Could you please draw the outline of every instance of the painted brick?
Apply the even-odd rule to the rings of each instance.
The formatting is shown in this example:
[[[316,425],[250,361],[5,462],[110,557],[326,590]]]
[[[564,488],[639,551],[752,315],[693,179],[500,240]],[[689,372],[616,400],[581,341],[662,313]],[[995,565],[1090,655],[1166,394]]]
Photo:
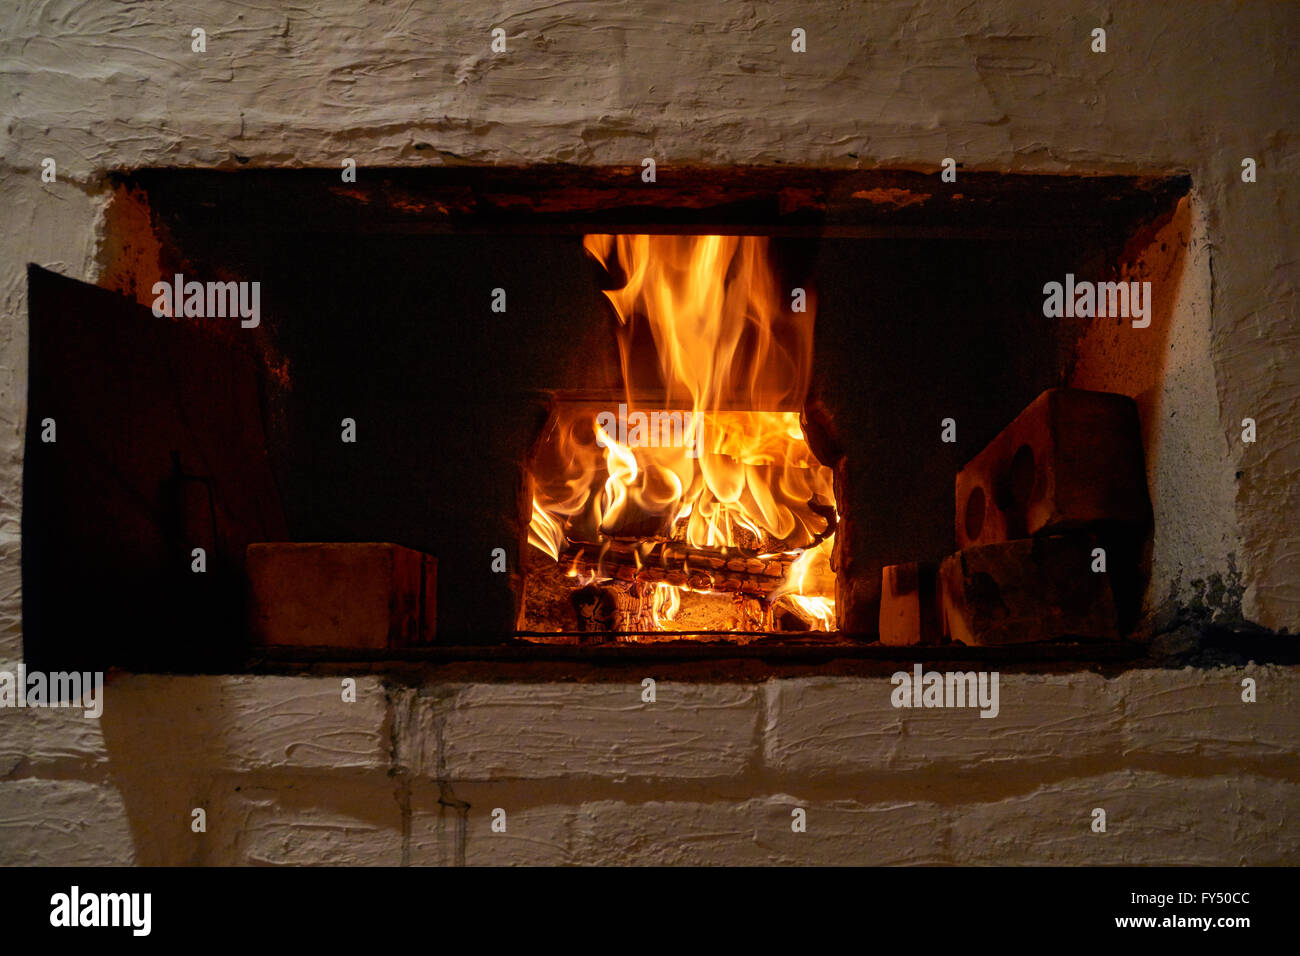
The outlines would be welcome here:
[[[395,766],[416,778],[440,776],[439,760],[443,752],[441,741],[447,715],[453,706],[459,685],[440,684],[418,690],[406,687],[392,687],[389,691],[395,752],[393,756]]]
[[[132,837],[126,809],[120,796],[114,788],[84,782],[57,780],[21,780],[0,783],[0,866],[121,866],[134,864]]]
[[[850,800],[811,800],[780,794],[741,799],[696,800],[666,798],[641,801],[613,799],[528,805],[529,791],[524,785],[456,785],[454,796],[468,802],[464,855],[467,865],[545,865],[624,866],[846,864],[877,865],[946,861],[946,811],[926,801],[890,801],[871,804]],[[413,864],[449,865],[456,857],[458,814],[449,808],[416,813],[412,825]],[[800,834],[791,830],[793,808],[805,808],[808,830]],[[506,809],[507,832],[491,832],[492,809]],[[438,794],[431,789],[418,805],[435,807]]]
[[[183,834],[182,841],[198,845],[205,865],[315,865],[396,866],[402,862],[402,818],[394,781],[378,775],[364,779],[296,779],[290,782],[258,783],[227,778],[208,803],[206,834]]]
[[[1202,758],[1253,760],[1269,764],[1284,763],[1297,770],[1297,743],[1300,739],[1300,669],[1275,666],[1154,672],[1133,670],[1116,679],[1125,715],[1123,741],[1125,753]],[[1256,703],[1242,702],[1242,680],[1249,677],[1256,681]]]
[[[768,682],[763,756],[766,766],[777,773],[829,777],[932,768],[965,770],[1055,760],[1066,754],[1075,760],[1115,753],[1120,737],[1120,717],[1115,690],[1107,680],[1092,674],[1048,675],[1000,674],[998,716],[982,719],[977,708],[893,708],[890,695],[896,686],[887,678],[808,678]]]
[[[959,808],[952,829],[954,861],[963,864],[1032,865],[1272,865],[1300,863],[1300,831],[1291,823],[1300,804],[1300,786],[1296,782],[1239,774],[1202,778],[1170,776],[1152,772],[1121,771],[1100,776],[1049,784],[1021,796]],[[1106,810],[1107,833],[1091,832],[1093,808]]]
[[[357,678],[357,701],[349,704],[341,700],[341,678],[248,676],[230,677],[131,675],[114,680],[107,686],[103,724],[114,766],[171,768],[195,767],[243,770],[274,768],[296,768],[325,771],[388,770],[390,745],[385,690],[375,678]]]
[[[577,832],[573,855],[584,865],[708,866],[713,865],[883,865],[945,862],[943,810],[923,801],[894,801],[870,805],[851,800],[813,802],[793,795],[772,795],[736,802],[651,801],[642,803],[602,801],[583,804],[576,822]],[[806,833],[792,832],[792,810],[798,806],[806,809]]]
[[[10,774],[90,774],[102,771],[109,761],[101,719],[85,718],[85,708],[0,708],[0,780]],[[14,672],[17,663],[0,663],[0,670]]]
[[[523,783],[487,784],[459,784],[443,789],[427,781],[413,786],[410,861],[413,865],[455,866],[462,848],[464,863],[471,866],[558,866],[584,863],[570,851],[579,807],[563,802],[538,802],[531,786]],[[505,833],[492,830],[493,810],[499,808],[505,811]],[[452,804],[469,805],[462,810]]]
[[[736,776],[755,760],[760,691],[749,685],[711,685],[659,682],[656,703],[642,703],[640,684],[484,684],[465,688],[456,697],[443,725],[446,778],[465,781],[565,777],[704,779]]]
[[[0,661],[17,660],[22,658],[21,587],[21,536],[16,533],[0,532]]]

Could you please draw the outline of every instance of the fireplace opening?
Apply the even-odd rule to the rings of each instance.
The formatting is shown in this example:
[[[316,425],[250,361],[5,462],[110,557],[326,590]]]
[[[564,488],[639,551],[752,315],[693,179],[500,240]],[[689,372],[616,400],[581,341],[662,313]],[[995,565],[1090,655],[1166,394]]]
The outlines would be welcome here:
[[[1160,396],[1188,233],[1185,177],[1066,177],[965,173],[960,189],[940,189],[933,175],[898,171],[760,169],[667,171],[647,185],[634,169],[460,168],[374,171],[345,185],[332,170],[244,171],[143,170],[119,176],[106,218],[99,289],[34,270],[24,518],[25,649],[33,663],[239,669],[251,654],[396,656],[490,647],[544,655],[558,645],[604,653],[717,647],[720,654],[788,646],[841,652],[892,644],[1072,644],[1134,636],[1148,589],[1153,534],[1147,470],[1157,455]],[[181,303],[155,314],[156,282],[258,284],[258,320],[189,313]],[[1145,327],[1126,315],[1054,315],[1047,286],[1110,285],[1149,281]],[[108,643],[94,638],[100,617],[133,621],[132,633]],[[65,601],[59,582],[98,567],[80,602]],[[46,419],[58,421],[58,443],[40,441]],[[1098,547],[1106,553],[1104,575],[1090,570]]]
[[[815,457],[801,423],[813,362],[814,300],[803,287],[782,290],[767,240],[753,235],[586,235],[583,246],[600,265],[616,324],[623,392],[606,403],[558,400],[528,471],[533,493],[525,563],[524,632],[578,632],[594,643],[611,636],[638,642],[692,635],[739,641],[774,632],[832,631],[835,626],[834,576],[829,564],[837,521],[831,468]]]

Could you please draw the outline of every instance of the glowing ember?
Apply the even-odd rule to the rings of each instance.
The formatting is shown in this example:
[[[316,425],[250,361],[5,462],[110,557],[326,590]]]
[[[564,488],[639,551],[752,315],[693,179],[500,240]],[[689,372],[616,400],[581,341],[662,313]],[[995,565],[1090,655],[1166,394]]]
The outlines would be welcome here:
[[[614,568],[605,566],[605,553],[620,555],[619,579],[640,581],[656,627],[669,630],[682,608],[683,591],[735,590],[737,604],[761,602],[759,610],[741,608],[733,622],[737,631],[770,627],[774,608],[791,610],[808,628],[828,630],[834,626],[833,576],[828,565],[836,517],[830,469],[818,462],[807,444],[799,417],[811,373],[813,311],[791,312],[768,261],[766,240],[754,236],[586,236],[585,247],[614,277],[626,277],[624,284],[605,293],[615,309],[627,401],[610,408],[569,408],[557,414],[533,465],[534,497],[529,543],[585,581],[614,579]],[[657,542],[677,542],[690,554],[679,567],[650,569],[642,562]],[[600,553],[594,562],[565,558],[576,541]],[[633,396],[650,392],[662,398],[638,405]]]

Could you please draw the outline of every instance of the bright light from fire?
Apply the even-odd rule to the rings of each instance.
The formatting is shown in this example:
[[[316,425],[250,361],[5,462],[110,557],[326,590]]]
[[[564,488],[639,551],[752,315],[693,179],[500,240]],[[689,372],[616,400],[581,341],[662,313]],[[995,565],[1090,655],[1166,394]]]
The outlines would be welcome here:
[[[676,542],[691,552],[683,571],[722,574],[737,558],[772,575],[772,558],[789,570],[762,593],[769,611],[777,605],[793,612],[809,627],[829,631],[835,624],[829,557],[836,518],[830,469],[818,462],[808,446],[799,418],[811,372],[814,310],[793,312],[768,259],[767,240],[758,237],[704,236],[593,235],[583,245],[611,275],[627,281],[605,293],[615,310],[627,400],[617,407],[557,418],[533,471],[535,492],[529,542],[562,564],[573,541],[601,546],[601,562],[612,543]],[[681,610],[681,591],[710,589],[693,576],[689,585],[645,580],[655,624],[663,629]],[[638,585],[645,574],[639,549],[633,552]],[[597,579],[609,576],[598,566],[583,569]],[[655,402],[633,400],[654,393]]]

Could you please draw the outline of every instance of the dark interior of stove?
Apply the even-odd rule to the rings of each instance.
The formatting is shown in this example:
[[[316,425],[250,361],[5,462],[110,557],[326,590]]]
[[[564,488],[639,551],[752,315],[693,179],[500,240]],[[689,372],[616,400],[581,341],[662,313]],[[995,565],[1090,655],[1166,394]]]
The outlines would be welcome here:
[[[1044,277],[1109,274],[1133,233],[1168,213],[1188,184],[1176,179],[1011,177],[971,174],[962,201],[925,202],[933,175],[759,171],[722,186],[682,178],[658,193],[629,170],[533,178],[528,171],[365,172],[357,184],[340,185],[337,173],[152,170],[122,176],[118,201],[146,210],[160,249],[154,271],[130,263],[139,238],[125,237],[110,290],[95,289],[33,269],[31,391],[24,526],[25,647],[34,666],[174,666],[217,661],[234,668],[248,650],[243,548],[252,541],[390,542],[437,557],[437,645],[490,645],[517,639],[529,508],[527,462],[559,391],[617,395],[622,387],[613,315],[582,237],[591,232],[743,233],[771,236],[770,255],[783,286],[814,290],[816,309],[809,405],[846,473],[837,507],[852,530],[852,560],[859,591],[825,641],[875,641],[881,567],[942,558],[954,551],[954,475],[1041,393],[1067,383],[1077,322],[1042,317]],[[158,273],[261,282],[261,320],[254,330],[229,320],[159,320],[142,304]],[[74,601],[61,588],[73,566],[101,571]],[[211,548],[206,576],[191,575],[187,555],[200,536]],[[58,443],[40,448],[41,421],[58,420]],[[343,419],[355,420],[356,442],[339,440]],[[955,441],[941,441],[941,421],[955,419]],[[505,312],[491,309],[495,289],[505,289]],[[98,444],[94,453],[76,451],[85,435]]]

